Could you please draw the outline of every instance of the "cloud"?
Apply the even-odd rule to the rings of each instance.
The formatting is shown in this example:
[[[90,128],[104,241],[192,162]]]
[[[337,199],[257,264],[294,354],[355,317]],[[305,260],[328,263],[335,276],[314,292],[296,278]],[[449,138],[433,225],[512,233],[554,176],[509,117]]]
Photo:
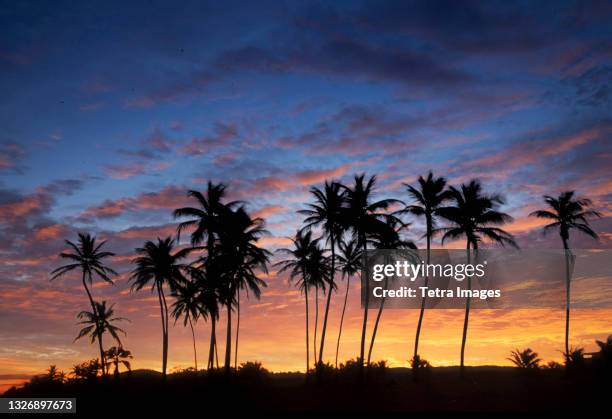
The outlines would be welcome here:
[[[5,172],[22,174],[25,168],[21,164],[26,154],[23,146],[17,143],[11,142],[0,142],[0,173]]]
[[[212,150],[218,148],[225,146],[233,140],[237,138],[238,132],[236,125],[235,124],[215,123],[213,130],[213,134],[209,136],[194,138],[187,144],[180,148],[180,154],[193,156],[208,153]]]

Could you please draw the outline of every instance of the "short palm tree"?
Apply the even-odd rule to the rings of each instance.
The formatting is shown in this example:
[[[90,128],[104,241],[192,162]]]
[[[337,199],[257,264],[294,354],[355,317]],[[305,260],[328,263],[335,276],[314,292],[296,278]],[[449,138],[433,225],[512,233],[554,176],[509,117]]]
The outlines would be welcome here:
[[[537,369],[540,367],[539,364],[542,360],[538,356],[538,354],[531,349],[529,348],[522,351],[517,349],[511,352],[511,356],[507,359],[519,368],[526,369]]]
[[[362,252],[354,239],[347,241],[340,241],[339,244],[340,253],[338,256],[338,260],[339,268],[343,278],[346,278],[346,288],[342,312],[340,322],[336,349],[335,362],[336,369],[338,366],[338,357],[343,325],[350,287],[350,281],[351,277],[361,270]]]
[[[388,199],[373,201],[373,197],[376,185],[376,176],[372,176],[366,182],[364,174],[354,176],[354,182],[352,186],[342,186],[345,191],[345,207],[342,218],[345,228],[351,230],[358,243],[365,255],[367,248],[367,239],[368,235],[375,231],[375,227],[379,224],[376,222],[392,216],[385,212],[393,203],[401,203],[401,201]],[[369,281],[365,281],[365,291],[363,325],[362,327],[359,362],[362,370],[364,361],[370,289],[369,288]]]
[[[570,292],[570,264],[573,257],[569,245],[570,231],[575,230],[583,233],[597,240],[599,235],[589,226],[588,218],[596,218],[602,216],[599,212],[586,209],[592,205],[592,201],[586,198],[575,198],[575,191],[567,191],[562,193],[556,198],[548,195],[544,196],[544,200],[548,206],[548,209],[534,211],[529,215],[536,217],[552,221],[551,223],[545,226],[543,232],[546,233],[554,229],[558,229],[562,241],[565,254],[566,274],[566,311],[565,334],[565,353],[569,353]]]
[[[430,264],[431,247],[438,211],[450,197],[450,193],[446,188],[446,179],[443,177],[435,177],[430,171],[425,179],[421,176],[417,179],[418,187],[414,187],[408,184],[403,185],[407,188],[408,193],[413,200],[413,204],[406,206],[404,212],[410,213],[416,216],[425,218],[426,228],[425,236],[426,240],[426,263]],[[419,356],[418,351],[420,337],[426,304],[426,297],[424,296],[421,301],[420,311],[416,331],[413,357]],[[423,286],[428,287],[429,277],[426,276]]]
[[[184,284],[186,280],[182,272],[185,266],[179,262],[188,255],[193,249],[187,248],[174,252],[174,240],[169,237],[164,239],[158,238],[157,242],[147,241],[142,248],[137,248],[136,252],[139,256],[132,261],[136,266],[129,279],[132,284],[131,291],[138,291],[150,284],[152,292],[157,291],[162,325],[162,371],[164,379],[166,379],[168,350],[168,308],[164,288],[169,286],[170,292],[175,291],[178,284]]]
[[[101,250],[106,242],[104,241],[96,243],[96,237],[85,233],[78,233],[78,243],[67,240],[65,242],[73,251],[60,253],[61,258],[70,260],[71,263],[61,266],[51,272],[51,282],[67,273],[77,269],[81,270],[82,276],[82,283],[94,312],[96,307],[89,286],[91,286],[95,275],[104,281],[113,284],[112,277],[118,275],[115,271],[109,267],[104,263],[104,259],[114,256],[114,253]],[[106,373],[103,366],[103,374]]]
[[[328,274],[328,267],[322,250],[319,245],[319,239],[312,239],[312,231],[306,231],[299,230],[292,240],[293,246],[291,249],[287,248],[278,249],[278,252],[287,255],[288,259],[282,260],[276,263],[275,266],[280,266],[279,273],[289,272],[290,280],[295,280],[295,285],[305,294],[306,322],[306,374],[308,374],[310,367],[309,316],[309,302],[308,293],[309,289],[320,285],[325,281]]]
[[[108,332],[120,346],[121,342],[118,332],[126,334],[124,330],[113,324],[115,322],[127,320],[121,317],[114,317],[114,304],[107,308],[106,301],[98,302],[94,301],[94,305],[95,309],[91,311],[82,311],[76,316],[80,321],[78,324],[84,325],[75,339],[75,341],[85,336],[91,336],[91,343],[98,341],[100,353],[100,364],[105,366],[105,353],[103,347],[103,335]],[[102,370],[104,375],[104,367]]]
[[[395,218],[387,218],[384,222],[378,221],[379,225],[372,234],[370,241],[375,249],[383,250],[396,249],[416,249],[416,245],[411,241],[401,240],[399,232],[408,226]],[[371,357],[378,329],[385,304],[386,296],[382,297],[373,330],[367,358],[367,365],[369,366],[371,361]],[[386,276],[383,288],[387,290],[389,278]],[[388,260],[385,263],[389,263],[392,261]],[[388,259],[388,254],[384,257]]]
[[[133,358],[131,351],[125,349],[121,346],[114,346],[105,351],[106,365],[108,371],[111,366],[115,367],[114,368],[114,376],[117,377],[119,376],[119,369],[122,364],[128,371],[131,371],[131,364],[129,360]]]
[[[450,226],[438,230],[443,232],[442,244],[449,239],[457,239],[464,236],[466,240],[467,264],[471,263],[472,250],[476,253],[482,241],[486,240],[499,245],[517,247],[512,235],[499,227],[499,226],[509,222],[513,219],[507,214],[497,211],[498,207],[504,203],[503,197],[496,194],[485,194],[479,181],[473,180],[466,184],[462,184],[459,188],[451,187],[449,189],[452,201],[452,205],[439,209],[437,214],[449,222]],[[461,374],[464,375],[464,358],[470,310],[470,300],[469,296],[466,300],[466,305],[462,338],[460,361]],[[467,277],[467,289],[471,290],[471,277]]]
[[[321,335],[321,339],[318,358],[318,363],[322,364],[329,311],[332,294],[331,290],[335,288],[334,278],[335,274],[336,248],[337,242],[341,239],[344,228],[342,220],[344,201],[344,191],[339,183],[326,181],[323,190],[316,187],[311,188],[310,192],[314,197],[314,203],[308,204],[308,208],[299,212],[307,217],[304,221],[306,230],[318,226],[322,227],[330,249],[330,266],[329,283]]]
[[[198,290],[198,300],[200,312],[204,319],[210,320],[211,324],[211,332],[209,352],[207,367],[209,370],[213,368],[214,364],[216,349],[216,324],[219,318],[219,293],[220,286],[218,279],[221,276],[215,273],[216,265],[213,263],[202,262],[200,266],[192,266],[187,269]]]
[[[193,343],[194,357],[195,371],[198,372],[197,354],[195,333],[193,323],[197,321],[202,314],[202,308],[199,297],[199,291],[196,282],[187,281],[184,285],[178,284],[172,295],[176,298],[172,306],[172,311],[171,315],[175,320],[175,324],[182,316],[183,320],[183,325],[185,328],[188,324],[191,331]]]

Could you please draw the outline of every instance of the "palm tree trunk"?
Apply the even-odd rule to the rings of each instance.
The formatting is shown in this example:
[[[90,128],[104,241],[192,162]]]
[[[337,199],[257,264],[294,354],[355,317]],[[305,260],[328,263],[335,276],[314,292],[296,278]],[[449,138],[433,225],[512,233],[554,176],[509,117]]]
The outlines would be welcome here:
[[[164,381],[166,380],[167,372],[168,345],[168,322],[167,305],[164,294],[162,285],[158,283],[158,296],[160,304],[161,315],[162,319],[162,335],[163,333],[162,342],[162,372]]]
[[[102,333],[98,333],[98,339],[101,362],[103,377],[106,377],[106,366],[104,352],[102,338]]]
[[[336,350],[335,362],[335,366],[337,369],[338,365],[338,357],[342,331],[344,317],[347,304],[348,297],[350,286],[350,276],[347,276],[347,285],[346,290],[341,318],[340,322],[339,331]]]
[[[464,321],[462,339],[460,359],[460,373],[463,378],[465,371],[464,359],[465,349],[467,338],[467,334],[469,318],[470,306],[470,298],[469,293],[466,299],[466,305]],[[470,243],[468,240],[467,249],[467,264],[470,264],[471,260],[470,247]],[[471,290],[471,277],[469,276],[467,277],[468,285],[468,294]],[[475,248],[476,246],[472,246]]]
[[[216,343],[216,330],[215,332],[216,325],[216,319],[211,314],[211,332],[209,352],[207,369],[212,370],[214,367],[214,358]]]
[[[418,355],[418,349],[420,336],[425,309],[426,303],[426,294],[422,298],[419,316],[416,332],[414,349],[413,358],[414,360]],[[427,246],[426,263],[428,266],[430,262],[431,240],[431,233],[428,222],[427,241]],[[424,282],[424,287],[428,287],[428,281],[430,277],[426,276]]]
[[[565,344],[564,342],[566,358],[569,354],[569,334],[570,312],[570,259],[571,253],[566,239],[562,237],[563,243],[565,256],[566,274],[566,308],[565,331]]]
[[[305,290],[305,296],[306,318],[306,375],[308,375],[309,369],[309,354],[310,356],[309,347],[309,311],[308,292],[308,288],[307,284],[304,288]]]
[[[158,286],[158,299],[160,307],[160,316],[162,324],[162,367],[163,375],[165,376],[166,367],[165,360],[166,359],[165,344],[166,326],[164,312],[164,307],[161,294],[160,288]]]
[[[82,283],[85,289],[92,308],[92,312],[95,316],[97,314],[97,310],[91,293],[87,284],[85,271],[83,271],[82,278]],[[106,372],[104,354],[102,348],[103,348],[100,335],[98,338],[100,349],[100,359],[102,371],[102,375],[106,377]],[[89,277],[91,282],[91,274]]]
[[[225,362],[224,366],[226,374],[230,374],[231,362],[231,343],[232,339],[231,328],[231,313],[232,311],[231,306],[231,302],[227,304],[227,324],[226,345]]]
[[[329,287],[327,298],[322,330],[320,347],[319,354],[319,363],[323,363],[323,356],[325,340],[328,316],[332,294],[334,282],[335,268],[335,247],[334,238],[333,234],[330,234],[331,256],[331,271]]]
[[[318,319],[318,308],[319,294],[319,290],[318,286],[315,286],[315,315],[314,336],[314,343],[313,348],[315,367],[318,363],[317,359],[317,341]]]
[[[196,342],[194,329],[193,326],[191,319],[191,317],[188,317],[192,335],[193,340],[194,358],[195,365],[195,369],[196,373],[198,371],[197,358]]]
[[[368,278],[362,278],[362,282],[365,282],[364,315],[361,338],[360,351],[360,360],[359,358],[361,372],[363,370],[365,350],[365,344],[367,324],[368,317],[369,299],[370,286]],[[367,249],[367,244],[364,237],[362,237],[363,252],[364,258],[364,271],[362,272],[367,272],[367,257],[366,253]]]
[[[382,314],[386,297],[386,294],[382,299],[377,315],[373,331],[370,345],[368,353],[367,363],[368,367],[370,365],[371,357],[379,324]],[[384,290],[388,289],[388,276],[385,277]]]
[[[234,364],[234,368],[237,369],[238,367],[237,363],[238,353],[239,332],[240,322],[240,291],[238,288],[237,292],[236,305],[237,309],[236,328],[235,347]]]

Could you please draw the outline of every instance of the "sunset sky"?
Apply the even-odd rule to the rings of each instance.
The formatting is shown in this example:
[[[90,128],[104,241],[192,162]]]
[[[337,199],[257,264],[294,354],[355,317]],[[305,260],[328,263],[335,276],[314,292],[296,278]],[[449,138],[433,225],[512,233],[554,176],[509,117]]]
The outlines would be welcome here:
[[[354,173],[378,174],[378,196],[409,200],[402,183],[412,183],[429,169],[457,184],[475,177],[490,191],[503,193],[508,203],[502,208],[516,219],[508,228],[522,247],[559,248],[559,236],[541,237],[541,222],[526,215],[543,205],[541,196],[571,189],[591,198],[605,217],[593,223],[601,241],[572,237],[572,247],[612,248],[612,28],[611,2],[379,2],[290,2],[64,2],[50,2],[3,2],[0,6],[0,368],[0,386],[42,371],[51,363],[67,370],[75,363],[98,356],[89,341],[71,343],[77,333],[75,314],[89,306],[77,273],[50,284],[49,272],[61,263],[57,255],[79,230],[97,234],[117,256],[110,263],[120,274],[115,286],[96,284],[93,296],[114,303],[117,313],[130,319],[124,344],[135,355],[134,367],[161,369],[161,331],[156,298],[147,291],[131,294],[127,282],[133,250],[147,240],[174,234],[176,226],[170,211],[189,202],[185,191],[204,188],[208,180],[227,183],[231,199],[245,199],[251,212],[265,218],[271,235],[262,241],[270,251],[286,245],[302,220],[295,212],[309,200],[308,188],[332,178],[349,182]],[[240,360],[258,360],[274,371],[304,369],[304,298],[272,269],[262,298],[242,304]],[[506,364],[509,350],[530,346],[547,360],[560,360],[563,337],[563,313],[559,310],[475,311],[470,328],[466,364]],[[422,342],[422,355],[434,365],[458,364],[462,311],[426,312]],[[418,313],[413,310],[389,310],[384,314],[373,358],[386,359],[394,366],[408,365]],[[612,311],[584,310],[573,315],[571,343],[592,349],[594,340],[612,334]],[[341,359],[357,357],[360,319],[358,278],[353,280]],[[179,323],[170,330],[170,367],[189,367],[193,360],[190,332]],[[341,293],[332,304],[326,359],[333,360],[341,301]],[[210,325],[197,324],[199,359],[204,365]],[[424,246],[422,220],[405,218],[413,223],[406,236]]]

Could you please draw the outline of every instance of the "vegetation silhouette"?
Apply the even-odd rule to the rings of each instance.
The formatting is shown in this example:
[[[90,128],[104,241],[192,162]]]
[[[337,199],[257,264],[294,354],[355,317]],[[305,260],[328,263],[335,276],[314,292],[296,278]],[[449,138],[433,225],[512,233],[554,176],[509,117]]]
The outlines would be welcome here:
[[[89,286],[93,284],[94,274],[107,283],[113,283],[112,277],[117,275],[117,272],[105,265],[104,260],[115,255],[114,253],[102,250],[106,242],[104,241],[96,243],[96,237],[85,233],[78,233],[78,240],[76,244],[68,239],[65,242],[73,252],[61,252],[59,256],[63,259],[67,259],[72,262],[61,266],[52,271],[50,280],[52,281],[76,269],[80,269],[82,274],[82,284],[88,297],[92,310],[92,314],[96,315],[96,305],[92,296]],[[100,354],[102,365],[102,372],[105,373],[103,347],[100,335],[99,340]]]
[[[566,355],[570,352],[569,341],[570,305],[570,298],[571,278],[570,267],[573,262],[574,258],[569,247],[570,230],[576,230],[585,234],[597,240],[599,235],[590,227],[588,219],[601,217],[600,213],[596,211],[586,209],[592,205],[592,201],[587,198],[575,198],[575,191],[567,191],[562,193],[556,198],[551,196],[545,195],[544,200],[549,209],[533,211],[530,216],[553,221],[542,229],[544,234],[554,229],[558,229],[562,241],[565,254],[566,280],[566,308],[565,331],[565,344],[564,346]]]
[[[480,181],[474,180],[457,188],[452,186],[449,188],[451,205],[438,209],[438,214],[450,223],[450,227],[443,227],[436,230],[443,233],[441,241],[443,245],[447,239],[457,239],[465,236],[466,242],[467,264],[471,263],[472,249],[476,258],[480,243],[485,239],[502,246],[508,245],[518,247],[511,234],[498,227],[511,221],[512,217],[496,209],[505,202],[501,195],[483,193]],[[466,344],[470,310],[470,297],[467,296],[461,345],[460,360],[460,369],[462,376],[464,373],[465,350]],[[471,277],[467,276],[467,290],[471,290]]]

